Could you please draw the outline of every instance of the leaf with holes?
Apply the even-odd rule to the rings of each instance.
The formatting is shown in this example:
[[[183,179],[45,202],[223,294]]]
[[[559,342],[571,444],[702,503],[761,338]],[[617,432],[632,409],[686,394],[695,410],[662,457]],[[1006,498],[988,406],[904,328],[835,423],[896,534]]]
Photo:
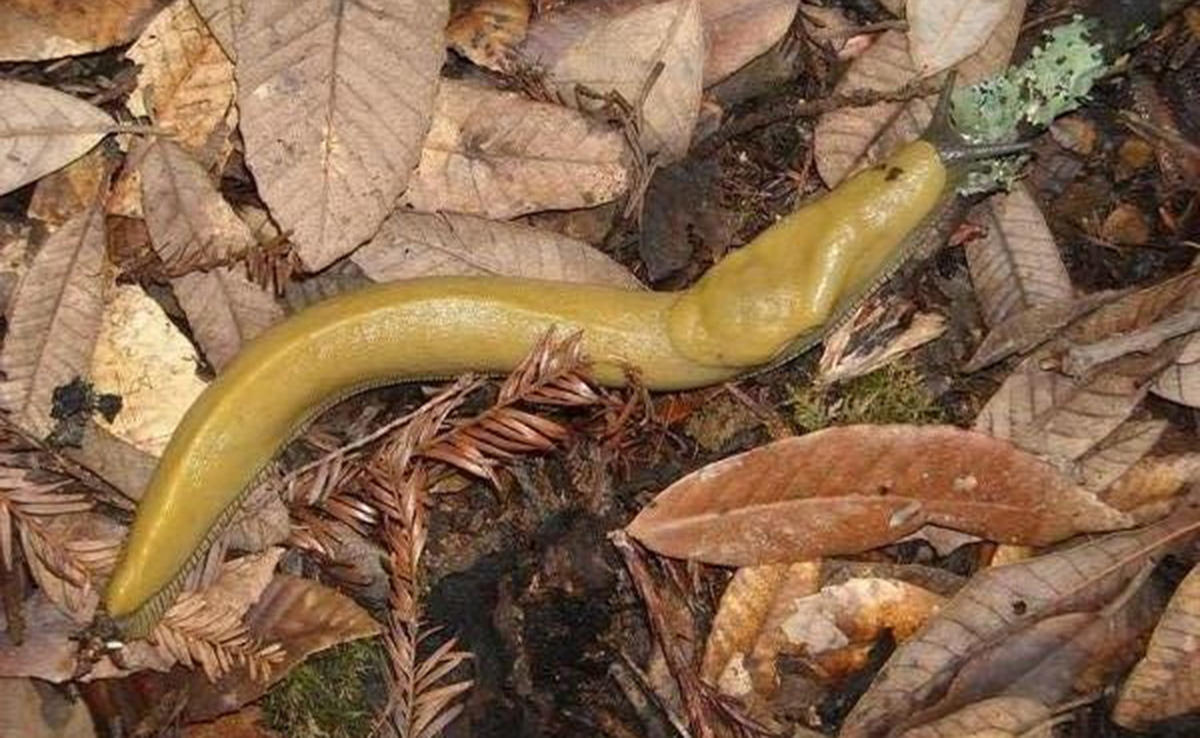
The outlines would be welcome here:
[[[8,330],[0,356],[0,368],[7,378],[0,386],[0,403],[21,427],[40,437],[48,435],[54,428],[52,413],[55,389],[77,379],[90,377],[89,362],[101,326],[102,292],[105,276],[103,212],[94,205],[60,227],[43,245],[21,282],[8,309]]]
[[[741,566],[795,561],[829,555],[855,553],[891,543],[930,523],[1010,543],[1045,545],[1085,531],[1109,530],[1129,525],[1127,517],[1103,504],[1034,457],[988,437],[947,426],[862,426],[838,427],[779,441],[710,465],[683,478],[658,495],[628,526],[628,533],[661,554],[719,564]]]
[[[469,83],[444,80],[438,93],[433,123],[421,153],[420,163],[403,201],[420,211],[451,211],[500,219],[542,210],[586,207],[613,200],[626,189],[629,177],[624,140],[619,133],[578,112],[556,105],[532,101],[520,94],[484,88]]]
[[[448,13],[446,0],[378,0],[372,4],[315,0],[263,0],[249,4],[236,36],[238,97],[246,157],[262,196],[283,228],[289,229],[306,268],[317,271],[355,248],[373,234],[409,181],[431,119],[438,74],[444,57],[443,32]]]
[[[389,217],[372,240],[350,257],[372,280],[379,282],[437,275],[499,275],[642,288],[640,282],[624,267],[589,245],[563,235],[514,223],[488,220],[465,215],[412,213],[401,210]]]
[[[0,110],[0,194],[14,190],[67,164],[87,152],[111,130],[114,122],[105,112],[77,98],[50,88],[11,80],[0,80],[0,97],[5,101]]]

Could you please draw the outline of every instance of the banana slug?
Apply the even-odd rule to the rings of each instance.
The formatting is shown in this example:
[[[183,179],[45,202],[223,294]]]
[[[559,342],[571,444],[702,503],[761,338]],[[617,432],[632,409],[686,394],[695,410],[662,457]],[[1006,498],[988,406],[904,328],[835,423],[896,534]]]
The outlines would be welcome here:
[[[319,303],[283,321],[251,341],[194,402],[175,431],[147,487],[128,538],[104,596],[105,610],[127,637],[145,636],[177,595],[185,577],[219,533],[263,469],[305,423],[323,409],[353,393],[384,384],[478,372],[503,373],[514,367],[550,326],[580,332],[600,383],[622,384],[626,365],[636,367],[649,389],[676,390],[717,383],[791,359],[820,339],[823,329],[896,269],[910,253],[910,237],[952,192],[952,160],[1009,153],[1016,147],[969,147],[959,139],[931,143],[927,137],[908,144],[883,163],[855,175],[823,197],[787,216],[714,266],[690,288],[676,292],[649,292],[514,278],[476,277],[430,277],[374,286]]]

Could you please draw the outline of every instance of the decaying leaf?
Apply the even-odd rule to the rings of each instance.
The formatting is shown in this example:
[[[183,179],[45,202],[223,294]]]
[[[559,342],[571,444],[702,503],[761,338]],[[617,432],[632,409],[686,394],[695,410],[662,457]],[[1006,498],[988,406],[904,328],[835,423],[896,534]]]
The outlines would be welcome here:
[[[323,268],[370,237],[408,183],[430,123],[440,67],[444,58],[443,31],[448,13],[446,0],[382,0],[375,6],[317,1],[264,0],[247,4],[246,15],[236,34],[238,98],[247,162],[255,176],[260,193],[276,220],[291,233],[299,255],[310,271]]]
[[[708,49],[704,62],[703,85],[708,87],[722,80],[756,57],[764,53],[784,35],[797,12],[798,0],[700,0],[701,17],[706,34]]]
[[[79,447],[63,449],[67,455],[95,473],[131,500],[139,500],[157,463],[157,457],[136,448],[99,425],[97,420],[91,418],[83,429]]]
[[[205,22],[210,32],[220,45],[228,58],[232,61],[236,61],[236,31],[244,17],[244,0],[190,0],[193,7]]]
[[[966,245],[966,254],[976,292],[986,323],[995,329],[1017,313],[1034,308],[1071,300],[1074,291],[1054,238],[1039,207],[1024,185],[1018,185],[1008,194],[995,195],[978,211],[983,218],[986,234]]]
[[[921,77],[930,76],[949,68],[976,52],[986,43],[1011,9],[1012,0],[908,0],[906,17],[909,23],[908,37],[912,56]]]
[[[186,274],[172,281],[174,292],[187,317],[193,336],[214,368],[220,371],[237,353],[243,344],[283,317],[283,311],[271,293],[248,279],[240,267],[230,266]]]
[[[1051,467],[1005,443],[947,426],[847,426],[787,439],[709,465],[668,487],[628,525],[629,533],[660,554],[738,566],[794,561],[862,551],[892,542],[930,523],[973,533],[1002,542],[1044,545],[1084,531],[1110,530],[1129,525],[1128,519],[1055,472]]]
[[[515,46],[524,39],[532,9],[531,0],[474,0],[452,17],[446,29],[446,37],[451,47],[476,64],[497,71],[507,71],[511,65]]]
[[[59,168],[87,152],[113,128],[113,122],[107,113],[77,98],[54,89],[12,80],[0,80],[0,97],[5,101],[0,110],[0,194],[14,190]]]
[[[900,144],[915,138],[921,133],[932,115],[934,98],[916,98],[905,103],[883,102],[867,107],[836,110],[821,116],[814,137],[816,163],[822,179],[831,187],[859,168],[886,155]],[[887,31],[881,35],[868,50],[856,58],[835,89],[839,93],[863,90],[896,92],[919,77],[918,70],[909,53],[907,37],[901,31]],[[1022,0],[1013,0],[1010,10],[980,50],[957,65],[959,85],[970,84],[1006,67],[1018,37],[1026,3]]]
[[[309,655],[344,642],[375,636],[380,632],[380,626],[366,611],[347,596],[311,580],[277,573],[244,618],[248,632],[261,643],[279,643],[285,656],[273,665],[269,683],[254,679],[245,667],[239,667],[214,684],[196,674],[189,684],[188,719],[207,720],[239,708],[262,695],[271,683],[278,681]]]
[[[111,172],[108,159],[103,147],[97,147],[64,167],[39,179],[36,185],[27,210],[29,216],[55,226],[60,226],[82,211],[91,207],[95,203]]]
[[[867,300],[845,321],[825,338],[823,351],[818,367],[817,385],[830,385],[866,375],[903,356],[914,349],[940,337],[946,331],[947,319],[940,314],[929,312],[917,312],[916,306],[910,301],[887,295]]]
[[[883,735],[910,715],[941,700],[964,665],[990,647],[1000,647],[1004,640],[1055,617],[1096,612],[1113,602],[1146,569],[1147,563],[1195,538],[1200,529],[1200,500],[1185,503],[1177,514],[1155,525],[1129,532],[1113,534],[1070,548],[1005,566],[990,568],[976,575],[912,640],[900,646],[877,676],[871,686],[846,719],[841,736],[860,738]]]
[[[156,125],[171,131],[174,140],[206,164],[214,162],[224,138],[229,134],[224,122],[234,98],[234,67],[190,0],[175,0],[170,6],[157,15],[137,40],[126,52],[126,57],[142,67],[138,76],[138,85],[128,98],[127,106],[134,115],[149,117]]]
[[[1177,403],[1200,409],[1200,336],[1193,336],[1187,340],[1187,343],[1173,363],[1162,371],[1151,386],[1151,391],[1155,394]]]
[[[1125,680],[1112,714],[1114,722],[1135,730],[1143,730],[1151,723],[1200,710],[1200,589],[1200,567],[1195,567],[1177,588],[1150,640],[1144,656]]]
[[[371,242],[355,252],[351,258],[372,280],[379,282],[435,275],[501,275],[640,288],[641,284],[627,269],[593,247],[559,234],[514,223],[495,221],[464,215],[413,213],[399,210],[387,219]]]
[[[132,40],[168,0],[6,0],[0,7],[0,61],[34,61],[95,52]]]
[[[1052,711],[1038,699],[1019,697],[993,697],[976,703],[945,717],[904,732],[901,738],[1053,738]],[[1046,723],[1044,731],[1029,727]]]
[[[602,95],[614,90],[635,110],[639,110],[645,126],[641,143],[646,152],[662,150],[668,158],[677,159],[686,154],[699,112],[703,81],[704,53],[704,32],[698,0],[672,0],[652,2],[641,0],[572,4],[538,17],[531,25],[520,53],[529,61],[547,69],[548,82],[569,105],[592,105],[596,102],[580,97],[578,85]]]
[[[223,198],[203,166],[182,146],[164,138],[155,138],[131,156],[141,161],[140,171],[146,222],[154,248],[163,262],[167,273],[176,276],[198,268],[208,267],[239,255],[255,244],[250,229]]]
[[[21,282],[8,309],[8,329],[0,355],[0,368],[7,379],[0,386],[0,405],[13,414],[13,420],[39,438],[48,435],[55,428],[52,415],[55,388],[89,376],[89,362],[101,325],[102,291],[105,278],[103,212],[94,205],[59,228],[43,245]]]
[[[206,384],[197,375],[198,358],[191,344],[155,301],[136,285],[117,285],[111,289],[104,305],[102,324],[91,361],[91,374],[95,391],[120,396],[120,410],[111,421],[104,420],[101,424],[112,433],[140,450],[155,456],[160,455],[179,421]]]
[[[445,79],[438,92],[432,126],[421,153],[420,164],[404,196],[405,203],[425,212],[447,211],[501,218],[542,210],[587,207],[614,199],[626,188],[628,179],[625,145],[620,134],[577,112],[557,105],[535,102],[517,93],[505,92]]]
[[[1101,497],[1107,504],[1129,513],[1140,522],[1150,522],[1158,519],[1168,512],[1175,503],[1174,497],[1193,483],[1200,482],[1200,452],[1183,452],[1143,457],[1105,490]]]
[[[1173,361],[1183,347],[1178,338],[1150,353],[1121,356],[1098,367],[1080,380],[1062,373],[1053,364],[1064,348],[1086,344],[1114,335],[1133,332],[1190,305],[1200,280],[1200,273],[1193,270],[1103,305],[1070,326],[1058,340],[1038,350],[1021,362],[988,402],[976,419],[976,429],[1013,441],[1016,445],[1068,466],[1115,430],[1141,401],[1147,391],[1148,381]]]
[[[1156,445],[1169,426],[1166,421],[1156,420],[1128,420],[1079,460],[1077,478],[1084,487],[1096,493],[1101,493],[1124,474]]]

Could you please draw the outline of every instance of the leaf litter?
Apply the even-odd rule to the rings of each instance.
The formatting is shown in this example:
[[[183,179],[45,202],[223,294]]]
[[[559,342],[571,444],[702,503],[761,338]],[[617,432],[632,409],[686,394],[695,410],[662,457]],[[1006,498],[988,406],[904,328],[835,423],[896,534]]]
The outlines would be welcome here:
[[[841,735],[1048,735],[1086,709],[1138,730],[1197,712],[1190,681],[1198,463],[1193,429],[1177,406],[1195,406],[1195,276],[1178,257],[1195,238],[1177,168],[1155,148],[1187,137],[1168,106],[1144,104],[1145,120],[1105,127],[1089,108],[1045,138],[1058,156],[1115,168],[1114,185],[1080,234],[1061,229],[1054,178],[1042,172],[979,206],[964,251],[844,324],[823,364],[751,378],[722,394],[751,418],[713,445],[674,432],[697,425],[705,393],[658,398],[595,388],[575,338],[548,339],[502,384],[466,377],[444,389],[379,391],[337,406],[306,431],[253,495],[149,640],[114,646],[86,631],[125,531],[123,521],[190,398],[253,337],[303,305],[371,282],[445,274],[506,275],[640,287],[645,273],[678,287],[752,235],[736,219],[763,223],[828,185],[920,131],[945,67],[967,84],[1003,71],[1019,39],[1038,40],[1023,2],[914,0],[873,10],[858,2],[817,8],[782,0],[572,0],[420,4],[399,0],[339,6],[198,0],[43,4],[21,0],[0,12],[0,56],[21,61],[0,83],[20,104],[0,115],[0,220],[17,228],[2,348],[4,424],[0,429],[1,676],[80,684],[97,715],[115,709],[86,684],[102,677],[107,694],[136,694],[140,669],[164,672],[159,711],[136,707],[131,718],[149,732],[234,711],[254,723],[252,706],[317,652],[360,638],[387,681],[386,697],[363,709],[386,734],[434,737],[450,726],[537,724],[548,735],[605,725],[615,734],[757,735],[841,728]],[[714,166],[699,196],[656,178],[655,202],[699,201],[728,215],[720,228],[673,220],[669,264],[638,261],[641,200],[654,169],[680,159],[715,130]],[[1178,22],[1144,46],[1194,45],[1195,23]],[[531,224],[599,222],[578,241]],[[949,305],[953,279],[972,296],[973,318]],[[767,95],[728,108],[732,87]],[[603,531],[624,528],[612,538],[628,571],[617,568]],[[570,719],[535,709],[550,694]],[[1153,102],[1153,83],[1137,77],[1137,99]],[[900,356],[920,389],[895,379]],[[738,75],[710,104],[703,90]],[[831,59],[853,59],[840,80]],[[1102,90],[1095,108],[1120,107]]]

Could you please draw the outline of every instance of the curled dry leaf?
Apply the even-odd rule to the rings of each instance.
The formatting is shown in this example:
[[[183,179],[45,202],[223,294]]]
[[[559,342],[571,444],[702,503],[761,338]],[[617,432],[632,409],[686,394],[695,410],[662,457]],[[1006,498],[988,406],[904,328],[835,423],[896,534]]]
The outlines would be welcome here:
[[[285,656],[273,665],[269,683],[254,679],[246,668],[237,668],[214,685],[196,675],[190,682],[187,715],[190,720],[209,720],[221,714],[238,709],[262,695],[268,686],[282,678],[309,655],[341,643],[379,635],[380,626],[366,611],[347,596],[311,580],[277,573],[244,618],[249,634],[260,642],[278,643]]]
[[[515,46],[524,39],[532,9],[531,0],[475,0],[452,17],[446,29],[446,37],[451,47],[476,64],[500,72],[507,71],[511,65]]]
[[[36,61],[95,52],[132,40],[168,0],[126,0],[98,2],[94,0],[6,0],[0,7],[0,61]]]
[[[165,138],[155,138],[131,156],[139,160],[146,223],[155,250],[164,263],[167,274],[176,276],[200,267],[208,267],[241,254],[255,244],[250,229],[223,198],[203,166],[183,147]]]
[[[1028,628],[1063,615],[1085,616],[1114,602],[1145,570],[1148,562],[1189,543],[1200,531],[1200,500],[1186,502],[1178,513],[1156,525],[1129,532],[1113,534],[1077,546],[979,573],[912,639],[898,648],[846,719],[841,735],[847,738],[862,738],[883,735],[914,712],[930,707],[942,699],[964,666],[972,659]]]
[[[921,77],[931,76],[951,67],[978,51],[987,41],[1010,11],[1013,0],[908,0],[906,16],[909,24],[908,37],[912,56]]]
[[[874,372],[918,347],[936,339],[945,333],[947,318],[937,313],[917,312],[916,306],[910,301],[888,294],[870,298],[857,308],[853,314],[825,338],[816,381],[817,385],[832,385]]]
[[[787,439],[709,465],[675,483],[653,500],[628,526],[629,533],[658,553],[726,565],[750,565],[802,560],[821,556],[859,552],[894,542],[929,522],[1004,542],[1045,545],[1085,531],[1109,530],[1129,525],[1127,517],[1103,504],[1038,459],[988,437],[947,426],[847,426]]]
[[[493,221],[465,215],[412,213],[400,210],[389,217],[372,240],[350,257],[375,282],[438,275],[500,275],[640,288],[641,284],[627,269],[590,245],[556,233],[509,222]]]
[[[113,122],[106,112],[77,98],[50,88],[12,80],[0,80],[0,97],[5,101],[0,110],[0,194],[14,190],[59,168],[87,152],[112,128]]]
[[[283,317],[284,313],[271,293],[248,279],[239,266],[225,266],[206,271],[191,272],[172,281],[173,290],[188,320],[193,336],[214,368],[220,371],[237,353],[243,344]]]
[[[1144,656],[1125,680],[1112,714],[1114,721],[1130,729],[1142,730],[1155,722],[1200,710],[1200,635],[1200,567],[1194,567],[1175,592],[1153,633]]]
[[[417,210],[432,212],[442,210],[501,218],[547,209],[565,209],[591,206],[616,198],[628,184],[627,156],[622,135],[577,112],[560,106],[532,101],[517,93],[499,91],[445,79],[438,92],[432,126],[424,143],[419,166],[403,199]]]
[[[206,385],[196,374],[198,359],[191,344],[155,301],[136,285],[115,285],[111,289],[103,311],[102,325],[91,362],[94,391],[118,395],[121,399],[120,410],[111,421],[103,420],[103,427],[141,451],[156,456],[160,455],[183,414]]]
[[[703,85],[707,87],[721,81],[753,59],[764,53],[786,33],[797,11],[798,0],[700,0],[701,15],[707,41],[708,49],[704,62]]]
[[[1015,187],[1010,193],[993,196],[979,211],[986,229],[984,237],[970,242],[965,249],[972,279],[985,321],[994,329],[1016,314],[1034,308],[1071,300],[1074,291],[1054,238],[1039,207],[1023,184]]]
[[[831,187],[859,168],[886,155],[899,145],[920,135],[931,117],[935,99],[930,97],[901,102],[883,102],[867,107],[836,110],[822,116],[815,131],[815,160],[822,179]],[[881,35],[869,49],[856,58],[834,90],[839,93],[864,90],[897,92],[918,78],[918,70],[909,53],[907,39],[901,31],[887,31]],[[1026,4],[1025,0],[1013,0],[1010,10],[980,50],[957,65],[959,85],[970,84],[1002,69],[1007,65],[1018,36]]]
[[[212,163],[229,131],[225,126],[225,119],[234,99],[234,67],[190,0],[175,0],[171,5],[156,16],[125,54],[128,59],[141,66],[135,90],[129,96],[127,106],[134,115],[148,117],[158,126],[170,131],[175,141],[207,164]]]
[[[101,326],[102,292],[105,277],[103,212],[94,205],[62,226],[44,243],[21,282],[7,310],[8,329],[0,356],[0,367],[7,379],[0,386],[0,404],[13,415],[14,422],[40,438],[48,435],[54,428],[52,412],[55,388],[89,376],[89,361]]]
[[[238,97],[247,162],[275,219],[291,233],[299,255],[309,270],[322,269],[370,237],[408,183],[430,123],[440,67],[444,58],[443,31],[448,13],[446,0],[382,0],[374,6],[318,0],[265,0],[249,3],[236,37]]]
[[[520,52],[527,61],[544,67],[548,75],[547,83],[570,105],[587,105],[592,102],[580,96],[578,85],[602,95],[614,91],[639,112],[645,128],[641,131],[641,146],[647,152],[661,151],[670,159],[682,158],[688,149],[699,112],[702,93],[704,60],[704,32],[698,0],[607,0],[603,2],[572,4],[539,17],[532,24]]]

